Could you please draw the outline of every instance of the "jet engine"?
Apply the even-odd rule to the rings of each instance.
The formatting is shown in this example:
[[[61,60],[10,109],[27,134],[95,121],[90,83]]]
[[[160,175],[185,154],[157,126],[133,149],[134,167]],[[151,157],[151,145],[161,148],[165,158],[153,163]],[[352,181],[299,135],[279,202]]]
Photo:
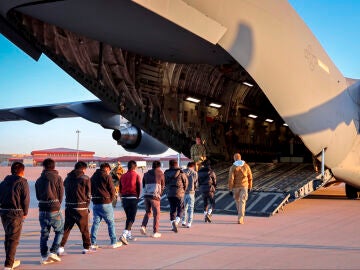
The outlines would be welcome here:
[[[113,139],[117,141],[117,144],[122,146],[126,150],[130,152],[135,152],[140,154],[151,155],[155,155],[160,154],[168,150],[168,147],[146,133],[135,126],[131,125],[127,125],[113,131],[112,135]]]

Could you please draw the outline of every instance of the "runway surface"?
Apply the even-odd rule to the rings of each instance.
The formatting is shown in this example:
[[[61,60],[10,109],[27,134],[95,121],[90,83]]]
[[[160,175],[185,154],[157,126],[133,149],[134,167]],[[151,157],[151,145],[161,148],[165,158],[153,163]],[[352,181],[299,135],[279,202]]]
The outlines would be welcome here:
[[[143,236],[139,233],[143,212],[139,210],[133,229],[133,235],[137,236],[137,241],[116,249],[107,248],[109,241],[106,224],[102,223],[98,234],[99,244],[103,247],[95,253],[86,255],[81,255],[82,245],[79,229],[74,228],[65,247],[67,255],[62,257],[62,262],[45,265],[40,265],[38,209],[33,205],[24,224],[22,236],[16,257],[21,260],[21,269],[360,269],[360,236],[358,222],[360,214],[359,200],[347,200],[344,196],[342,186],[333,188],[317,190],[314,195],[287,205],[284,210],[269,218],[265,217],[246,217],[244,225],[236,224],[236,216],[213,214],[213,224],[204,223],[202,214],[195,214],[195,220],[191,229],[179,228],[179,233],[175,233],[170,230],[169,212],[161,212],[160,231],[163,235],[159,239]],[[116,229],[118,236],[124,228],[125,213],[118,205],[115,212],[116,220]],[[4,259],[4,250],[1,246],[0,251],[1,264]],[[1,228],[0,235],[0,240],[5,239]],[[151,232],[152,220],[148,225],[148,231]]]

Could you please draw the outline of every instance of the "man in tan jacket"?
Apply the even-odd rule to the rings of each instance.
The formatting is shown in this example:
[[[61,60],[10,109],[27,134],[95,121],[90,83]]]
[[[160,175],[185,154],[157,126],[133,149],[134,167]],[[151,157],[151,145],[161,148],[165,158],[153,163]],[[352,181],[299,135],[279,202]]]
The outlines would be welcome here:
[[[246,202],[248,198],[248,193],[252,188],[252,173],[249,165],[244,162],[246,161],[241,160],[241,155],[237,152],[234,156],[234,162],[229,171],[229,175],[228,186],[230,195],[233,196],[234,200],[235,200],[238,213],[238,224],[244,224],[244,218],[245,214]]]

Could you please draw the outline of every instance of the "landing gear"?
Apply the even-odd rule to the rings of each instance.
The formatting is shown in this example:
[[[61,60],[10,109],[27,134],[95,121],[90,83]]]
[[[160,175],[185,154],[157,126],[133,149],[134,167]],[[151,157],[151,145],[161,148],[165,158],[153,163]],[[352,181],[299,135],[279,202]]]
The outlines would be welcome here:
[[[346,197],[349,199],[356,199],[360,196],[359,195],[360,190],[354,187],[349,185],[350,184],[345,184],[345,189]]]

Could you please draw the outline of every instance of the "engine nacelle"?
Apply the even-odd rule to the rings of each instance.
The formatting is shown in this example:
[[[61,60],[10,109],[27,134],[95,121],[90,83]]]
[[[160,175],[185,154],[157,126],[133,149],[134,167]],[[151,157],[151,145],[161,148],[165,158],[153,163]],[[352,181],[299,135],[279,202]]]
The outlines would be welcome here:
[[[129,125],[131,126],[121,127],[120,130],[114,130],[112,134],[113,139],[117,141],[117,144],[122,146],[126,150],[130,152],[135,152],[140,154],[151,155],[155,155],[160,154],[168,150],[168,147],[157,140],[148,134],[136,127],[137,126]]]

